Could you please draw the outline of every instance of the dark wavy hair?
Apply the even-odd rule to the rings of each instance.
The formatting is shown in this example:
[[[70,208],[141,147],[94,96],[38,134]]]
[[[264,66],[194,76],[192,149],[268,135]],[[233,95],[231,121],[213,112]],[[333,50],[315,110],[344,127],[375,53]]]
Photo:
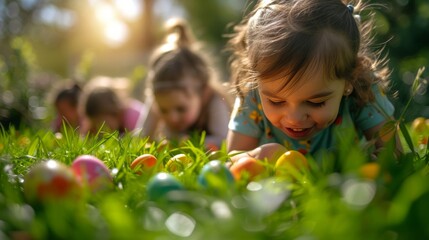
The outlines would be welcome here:
[[[316,70],[321,70],[326,79],[343,79],[351,83],[354,88],[352,95],[359,106],[363,105],[374,100],[374,96],[370,88],[376,82],[384,91],[388,86],[388,79],[390,72],[387,66],[387,60],[380,58],[380,52],[371,51],[373,23],[373,14],[370,10],[363,21],[360,16],[364,9],[371,7],[360,1],[346,5],[342,0],[261,0],[256,4],[254,9],[234,28],[234,32],[228,42],[228,50],[232,51],[231,65],[232,77],[232,84],[239,96],[243,97],[252,88],[257,87],[257,82],[269,79],[285,79],[284,85],[278,87],[285,88],[293,88],[304,75],[312,73]]]

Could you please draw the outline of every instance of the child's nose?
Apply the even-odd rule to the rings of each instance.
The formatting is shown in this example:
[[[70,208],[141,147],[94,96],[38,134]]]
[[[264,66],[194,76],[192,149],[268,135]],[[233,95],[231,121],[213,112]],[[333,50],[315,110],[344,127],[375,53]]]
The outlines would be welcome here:
[[[178,114],[174,112],[170,112],[167,116],[168,122],[173,123],[175,123],[179,121],[179,114]]]
[[[308,117],[308,113],[305,111],[301,109],[288,109],[286,113],[284,114],[282,118],[282,122],[287,124],[288,125],[296,126],[299,127],[299,124],[305,121]]]

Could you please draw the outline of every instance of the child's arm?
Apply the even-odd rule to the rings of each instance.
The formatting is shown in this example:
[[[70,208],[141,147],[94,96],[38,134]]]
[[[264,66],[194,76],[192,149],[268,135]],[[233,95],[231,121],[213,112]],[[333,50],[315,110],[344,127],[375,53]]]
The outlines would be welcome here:
[[[256,155],[252,152],[257,150],[257,146],[258,142],[257,139],[240,133],[235,131],[230,130],[228,131],[227,140],[227,150],[230,157],[230,161],[226,163],[228,167],[229,167],[238,160],[243,157],[250,156],[252,157]]]
[[[154,140],[159,125],[158,125],[161,120],[161,117],[158,111],[155,106],[153,102],[148,102],[147,108],[148,106],[149,110],[147,114],[147,115],[142,124],[142,128],[141,137],[148,137],[152,140]]]
[[[219,97],[215,96],[208,107],[209,114],[208,117],[208,132],[211,133],[207,135],[205,141],[209,149],[212,146],[216,146],[218,149],[222,143],[225,139],[227,135],[228,129],[228,125],[230,117],[230,108],[227,102]]]
[[[257,138],[245,135],[235,131],[229,130],[227,137],[227,150],[230,151],[236,150],[237,151],[247,151],[255,148],[258,147],[258,142],[259,142]]]
[[[394,110],[394,106],[380,88],[374,83],[370,90],[374,92],[375,101],[367,105],[360,110],[360,114],[356,117],[357,128],[362,130],[364,135],[367,140],[374,143],[375,149],[373,155],[374,159],[378,153],[382,150],[385,145],[391,138],[395,137],[395,141],[396,145],[395,149],[395,153],[398,157],[402,152],[402,148],[400,140],[398,135],[396,129],[392,129],[392,131],[386,131],[386,133],[380,132],[385,124],[389,121],[394,120],[393,116]],[[380,137],[381,133],[383,136]]]

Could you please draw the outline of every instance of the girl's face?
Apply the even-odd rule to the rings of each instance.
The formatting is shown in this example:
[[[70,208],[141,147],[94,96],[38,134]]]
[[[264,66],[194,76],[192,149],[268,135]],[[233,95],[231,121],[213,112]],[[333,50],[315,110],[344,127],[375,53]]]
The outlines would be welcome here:
[[[329,80],[319,77],[315,77],[310,79],[300,79],[297,86],[292,89],[281,89],[279,92],[279,88],[283,83],[283,79],[263,81],[259,82],[259,93],[261,98],[263,111],[270,122],[290,137],[297,140],[304,140],[310,138],[334,122],[337,116],[339,109],[341,100],[345,92],[346,87],[349,88],[345,81],[339,79]]]
[[[187,91],[178,89],[176,90],[171,90],[159,92],[155,94],[155,98],[162,117],[170,130],[176,132],[181,132],[185,131],[197,121],[201,108],[201,96],[193,91]]]
[[[66,119],[69,124],[73,127],[77,127],[79,124],[78,110],[77,107],[72,105],[69,101],[65,100],[61,100],[56,103],[56,108],[58,113],[62,118]]]

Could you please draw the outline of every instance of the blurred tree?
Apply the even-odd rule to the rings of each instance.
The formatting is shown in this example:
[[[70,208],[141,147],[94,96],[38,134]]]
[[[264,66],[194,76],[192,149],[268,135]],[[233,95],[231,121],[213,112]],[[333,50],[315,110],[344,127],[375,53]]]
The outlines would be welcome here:
[[[154,1],[152,0],[144,0],[143,12],[142,16],[143,22],[143,30],[145,34],[143,35],[142,42],[143,50],[146,51],[150,50],[154,45],[155,44],[153,27],[154,23],[153,18],[154,20],[153,11]]]
[[[233,26],[239,22],[246,7],[246,1],[243,0],[239,1],[217,0],[206,1],[192,0],[176,0],[185,8],[190,23],[194,31],[198,38],[208,43],[212,48],[212,52],[217,54],[214,56],[219,62],[219,67],[225,72],[223,81],[229,81],[228,72],[228,60],[229,54],[223,51],[226,43],[228,39],[227,35],[231,33],[233,29]]]
[[[397,91],[398,95],[394,102],[396,109],[396,114],[399,115],[405,104],[410,97],[411,86],[418,69],[423,66],[429,69],[429,45],[427,40],[429,36],[429,1],[425,0],[397,0],[393,1],[371,1],[375,4],[382,4],[378,7],[377,20],[376,39],[378,43],[386,42],[387,44],[385,51],[389,60],[389,65],[392,70],[392,91]],[[406,120],[409,121],[419,116],[429,117],[429,96],[427,93],[427,80],[424,80],[419,94],[415,97],[413,103],[408,112]],[[427,69],[423,76],[429,76]]]
[[[153,32],[152,14],[153,0],[146,0],[143,7],[139,0],[127,1],[127,5],[117,0],[81,1],[65,0],[61,1],[47,0],[22,0],[18,1],[6,0],[0,1],[0,63],[1,71],[0,113],[2,124],[20,125],[24,119],[26,124],[34,123],[33,117],[44,115],[40,110],[38,114],[32,113],[33,108],[40,109],[38,105],[43,101],[43,95],[50,91],[37,83],[68,78],[77,78],[81,81],[86,81],[94,74],[98,74],[127,76],[133,74],[134,69],[145,63],[146,54],[151,48]],[[28,44],[21,47],[13,47],[12,43],[17,37]],[[34,60],[37,56],[37,63],[31,59],[25,57],[27,46],[32,46],[31,50]],[[50,74],[62,76],[53,80],[45,78]],[[28,60],[32,60],[34,64],[28,65]],[[53,86],[48,83],[44,87]],[[139,12],[144,8],[144,14]]]
[[[3,53],[2,58],[0,61],[0,91],[1,95],[0,102],[0,125],[5,128],[13,126],[18,129],[24,120],[28,124],[31,120],[29,108],[30,89],[27,80],[30,67],[34,59],[31,47],[27,41],[17,38],[10,42],[11,44],[9,51]]]

